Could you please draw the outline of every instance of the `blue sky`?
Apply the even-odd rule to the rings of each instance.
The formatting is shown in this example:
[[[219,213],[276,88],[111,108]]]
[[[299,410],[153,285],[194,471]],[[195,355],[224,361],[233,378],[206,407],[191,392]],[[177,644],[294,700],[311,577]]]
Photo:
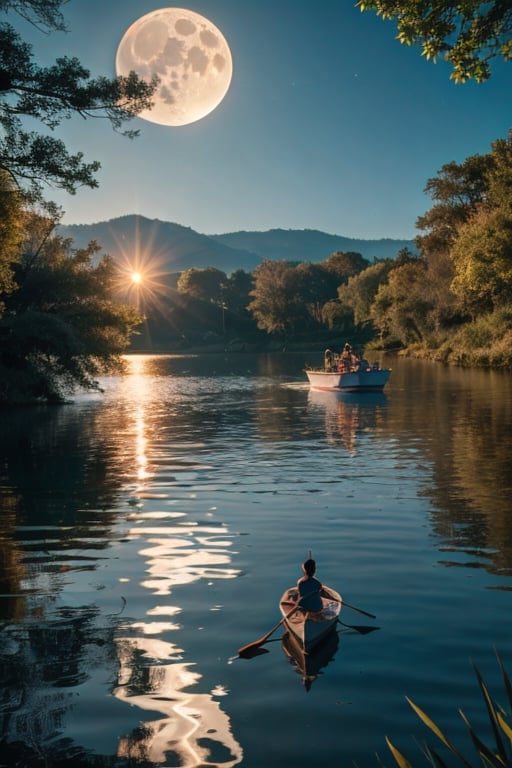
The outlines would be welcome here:
[[[81,189],[73,196],[50,189],[47,196],[63,206],[65,224],[91,223],[134,213],[187,226],[205,234],[276,228],[313,229],[355,238],[413,238],[417,233],[415,222],[433,203],[423,192],[427,179],[434,176],[444,163],[488,152],[494,139],[505,136],[512,125],[512,63],[497,65],[488,83],[456,85],[449,80],[450,68],[446,63],[431,64],[421,58],[418,48],[408,48],[396,42],[394,25],[355,8],[355,0],[315,0],[314,4],[293,0],[208,0],[176,4],[206,16],[222,31],[231,48],[234,69],[230,89],[221,104],[204,119],[186,126],[166,127],[135,118],[130,127],[140,128],[140,138],[130,141],[113,132],[106,121],[73,119],[62,125],[58,133],[72,152],[83,151],[86,161],[101,161],[98,190]],[[33,44],[38,62],[47,64],[57,55],[74,55],[95,74],[114,75],[115,50],[127,27],[137,18],[167,4],[146,0],[72,0],[63,7],[70,31],[49,36],[26,30],[12,13],[8,18]]]

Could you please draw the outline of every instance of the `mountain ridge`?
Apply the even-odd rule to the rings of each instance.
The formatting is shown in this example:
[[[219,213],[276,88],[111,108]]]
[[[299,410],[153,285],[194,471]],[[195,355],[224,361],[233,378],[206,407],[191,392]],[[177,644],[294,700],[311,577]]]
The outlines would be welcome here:
[[[414,240],[385,238],[375,239],[352,238],[315,229],[294,229],[274,228],[266,231],[241,231],[216,235],[209,235],[209,237],[230,246],[259,253],[265,252],[265,258],[305,261],[322,261],[336,251],[347,251],[358,252],[370,261],[383,258],[394,258],[399,250],[406,247],[413,251],[416,250]]]
[[[370,262],[385,258],[394,258],[403,247],[416,251],[413,240],[383,238],[379,240],[350,238],[313,229],[288,229],[276,228],[264,231],[240,231],[221,234],[203,234],[183,225],[149,218],[135,214],[129,214],[116,218],[91,224],[59,224],[58,231],[62,236],[73,239],[75,248],[85,248],[92,239],[99,244],[102,253],[107,253],[117,260],[133,262],[144,258],[144,254],[150,254],[157,261],[161,270],[176,273],[191,268],[203,269],[209,267],[220,269],[228,274],[240,269],[250,272],[265,259],[276,260],[318,262],[324,260],[337,251],[350,251],[359,253]]]

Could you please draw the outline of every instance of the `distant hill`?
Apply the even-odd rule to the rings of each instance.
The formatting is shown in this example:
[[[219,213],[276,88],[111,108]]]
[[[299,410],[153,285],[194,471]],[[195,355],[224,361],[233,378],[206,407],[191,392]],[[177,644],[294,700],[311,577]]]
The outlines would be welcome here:
[[[84,248],[93,239],[101,246],[101,253],[107,253],[117,259],[133,262],[138,254],[150,256],[157,260],[159,270],[171,273],[177,273],[193,267],[198,268],[215,267],[228,274],[238,269],[251,272],[261,260],[258,256],[229,246],[198,233],[191,229],[174,223],[153,220],[137,215],[128,215],[111,220],[88,225],[61,225],[58,230],[62,235],[73,239],[75,247]]]
[[[258,255],[261,259],[316,262],[324,260],[337,251],[359,253],[370,262],[386,258],[394,258],[402,248],[407,248],[416,253],[414,240],[403,240],[387,239],[371,240],[355,239],[308,229],[296,230],[273,229],[264,232],[254,231],[245,231],[209,236],[214,240],[235,249],[245,250]]]
[[[336,251],[347,251],[358,252],[369,261],[386,258],[394,258],[400,249],[405,247],[415,251],[414,241],[385,239],[379,240],[360,240],[325,233],[315,230],[290,230],[276,229],[260,232],[239,232],[211,235],[200,234],[192,229],[175,223],[153,220],[137,215],[128,215],[106,221],[88,225],[60,225],[59,232],[65,237],[72,238],[76,247],[83,248],[93,239],[101,246],[101,253],[107,253],[116,259],[133,261],[137,254],[149,254],[158,261],[160,271],[177,273],[190,268],[214,267],[230,274],[238,268],[250,272],[264,259],[314,262],[323,261]]]

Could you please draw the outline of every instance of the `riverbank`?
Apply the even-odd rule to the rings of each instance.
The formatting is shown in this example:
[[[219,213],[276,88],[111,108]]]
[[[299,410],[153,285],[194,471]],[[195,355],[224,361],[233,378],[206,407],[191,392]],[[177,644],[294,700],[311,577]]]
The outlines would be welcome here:
[[[429,347],[425,345],[415,344],[396,351],[399,356],[417,359],[430,360],[434,362],[459,366],[469,368],[478,368],[508,370],[512,371],[512,336],[509,343],[502,340],[498,343],[492,343],[479,346],[468,347],[448,341],[436,348]]]

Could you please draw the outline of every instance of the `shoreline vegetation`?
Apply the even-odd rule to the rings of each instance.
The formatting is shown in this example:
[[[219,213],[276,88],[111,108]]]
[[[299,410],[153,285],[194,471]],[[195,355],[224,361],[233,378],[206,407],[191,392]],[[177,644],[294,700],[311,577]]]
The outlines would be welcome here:
[[[429,764],[435,768],[448,768],[448,764],[438,751],[439,745],[444,752],[454,757],[458,763],[468,768],[478,765],[484,765],[490,768],[506,768],[512,764],[512,683],[499,653],[495,651],[497,662],[500,670],[503,687],[500,704],[491,694],[485,681],[475,664],[472,664],[488,718],[489,726],[485,733],[475,729],[463,710],[459,708],[459,713],[467,729],[470,743],[475,753],[476,762],[470,761],[451,740],[448,734],[425,712],[406,695],[406,701],[421,721],[436,738],[436,746],[435,750],[428,742],[421,742],[418,746]],[[413,768],[413,764],[386,735],[386,743],[398,768]],[[383,764],[379,758],[378,763],[382,768]]]
[[[396,345],[387,347],[376,341],[361,342],[354,336],[323,338],[317,341],[269,340],[262,342],[248,342],[238,339],[213,341],[209,343],[192,342],[153,346],[132,346],[126,350],[126,354],[135,355],[182,355],[251,354],[311,354],[323,358],[324,349],[341,349],[347,340],[367,357],[384,355],[423,360],[468,368],[499,369],[512,372],[512,332],[509,339],[491,338],[481,345],[470,343],[465,347],[464,339],[448,340],[436,347],[429,347],[419,344],[412,344],[406,347]]]

